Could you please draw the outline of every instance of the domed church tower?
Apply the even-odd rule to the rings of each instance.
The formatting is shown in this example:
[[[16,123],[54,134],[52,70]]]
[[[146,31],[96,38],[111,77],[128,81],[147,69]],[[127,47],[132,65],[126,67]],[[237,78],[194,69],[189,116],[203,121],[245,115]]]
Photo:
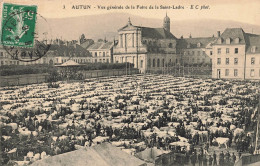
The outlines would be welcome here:
[[[170,19],[167,15],[167,12],[163,22],[163,28],[169,32],[170,32]]]

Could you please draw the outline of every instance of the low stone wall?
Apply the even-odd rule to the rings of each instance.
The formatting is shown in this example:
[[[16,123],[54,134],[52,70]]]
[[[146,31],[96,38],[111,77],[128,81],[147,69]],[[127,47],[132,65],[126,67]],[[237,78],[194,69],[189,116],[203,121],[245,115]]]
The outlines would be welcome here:
[[[21,75],[5,76],[0,76],[0,85],[1,87],[8,86],[15,86],[31,84],[41,83],[46,82],[49,74],[45,73],[43,74],[31,74]]]
[[[47,81],[49,74],[45,73],[46,74],[30,74],[22,75],[4,76],[0,76],[0,87],[11,86],[16,86],[23,85],[40,83],[47,82]],[[113,76],[117,76],[129,74],[128,75],[136,74],[140,73],[138,69],[132,69],[129,71],[128,69],[127,74],[125,69],[114,69],[112,70],[94,70],[84,71],[80,71],[83,75],[83,79],[90,78],[102,77]]]

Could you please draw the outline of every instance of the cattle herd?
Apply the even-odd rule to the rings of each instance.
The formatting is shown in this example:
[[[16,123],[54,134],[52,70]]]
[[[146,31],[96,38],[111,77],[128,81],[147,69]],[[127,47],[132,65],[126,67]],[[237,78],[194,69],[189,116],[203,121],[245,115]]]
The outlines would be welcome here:
[[[244,153],[250,152],[253,147],[254,135],[257,122],[257,106],[259,99],[259,81],[220,80],[176,77],[169,75],[134,75],[130,76],[109,77],[88,79],[83,82],[58,82],[55,88],[48,87],[48,83],[11,87],[3,87],[0,91],[0,113],[1,149],[3,158],[1,162],[5,164],[14,162],[21,164],[32,162],[51,156],[67,152],[108,141],[124,151],[133,155],[151,147],[156,147],[165,151],[173,151],[177,153],[191,154],[198,149],[203,148],[205,153],[212,153],[208,150],[218,147],[224,151],[233,149],[237,152]]]

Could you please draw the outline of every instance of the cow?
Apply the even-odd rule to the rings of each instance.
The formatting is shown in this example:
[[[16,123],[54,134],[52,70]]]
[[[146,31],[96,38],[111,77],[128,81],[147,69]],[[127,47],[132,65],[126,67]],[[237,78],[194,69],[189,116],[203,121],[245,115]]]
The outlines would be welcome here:
[[[219,138],[214,137],[213,142],[216,142],[217,143],[219,148],[220,148],[222,144],[223,145],[227,148],[226,149],[228,148],[229,138],[221,137],[217,137]]]

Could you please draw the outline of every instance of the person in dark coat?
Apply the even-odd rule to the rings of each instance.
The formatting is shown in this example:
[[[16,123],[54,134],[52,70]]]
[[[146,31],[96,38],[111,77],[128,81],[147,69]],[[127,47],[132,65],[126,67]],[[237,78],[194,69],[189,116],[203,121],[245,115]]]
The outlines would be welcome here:
[[[209,156],[209,166],[212,166],[213,160],[213,158],[210,154]]]
[[[203,155],[203,166],[207,166],[207,160],[208,162],[206,155]]]
[[[193,152],[192,156],[191,157],[191,162],[192,166],[196,166],[195,165],[197,161],[197,157],[195,153]]]
[[[217,156],[214,150],[213,157],[213,166],[217,165]]]
[[[219,165],[222,166],[224,165],[224,155],[223,151],[222,151],[219,156]]]
[[[201,152],[198,156],[198,158],[199,166],[202,166],[202,162],[203,158],[202,159],[202,154]]]
[[[231,156],[228,150],[227,153],[225,155],[226,160],[230,161],[228,160],[230,160],[230,156]]]

